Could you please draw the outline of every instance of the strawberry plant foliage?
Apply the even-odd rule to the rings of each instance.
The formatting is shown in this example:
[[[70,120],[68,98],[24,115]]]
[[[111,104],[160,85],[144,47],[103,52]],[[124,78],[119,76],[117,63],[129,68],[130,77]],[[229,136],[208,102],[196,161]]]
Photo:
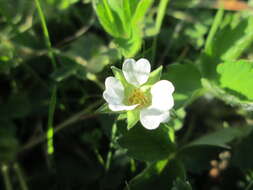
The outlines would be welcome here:
[[[253,100],[253,90],[252,86],[253,82],[253,62],[248,61],[244,60],[239,60],[241,61],[228,61],[219,65],[218,64],[217,71],[220,75],[220,79],[219,79],[221,87],[229,89],[236,92],[243,97],[242,98],[242,99]]]

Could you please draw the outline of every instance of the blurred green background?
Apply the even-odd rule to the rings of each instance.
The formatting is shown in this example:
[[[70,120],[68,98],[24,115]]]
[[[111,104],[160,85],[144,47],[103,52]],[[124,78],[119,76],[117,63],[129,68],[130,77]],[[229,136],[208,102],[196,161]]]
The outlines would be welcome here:
[[[253,124],[252,104],[253,98],[253,53],[252,49],[253,35],[253,1],[219,0],[43,0],[0,0],[0,164],[1,170],[0,189],[13,190],[74,190],[95,189],[112,190],[123,189],[222,190],[253,190],[253,154],[252,150],[253,134],[251,129]],[[162,78],[172,81],[176,88],[175,99],[175,107],[171,121],[167,124],[154,131],[147,131],[139,124],[129,131],[123,114],[120,120],[117,114],[105,111],[102,106],[105,102],[102,97],[105,78],[112,75],[111,65],[121,68],[124,59],[131,57],[136,59],[144,57],[150,60],[153,70],[162,64],[163,70]],[[175,148],[171,148],[169,138],[175,138]],[[177,137],[168,136],[173,134]]]

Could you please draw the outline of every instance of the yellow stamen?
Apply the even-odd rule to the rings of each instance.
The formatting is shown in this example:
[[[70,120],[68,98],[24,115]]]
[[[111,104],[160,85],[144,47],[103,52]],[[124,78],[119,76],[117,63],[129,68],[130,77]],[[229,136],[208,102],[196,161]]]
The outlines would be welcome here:
[[[144,107],[148,106],[150,102],[148,97],[139,89],[135,89],[128,99],[128,101],[130,105],[134,105],[138,104],[138,108],[143,107]]]

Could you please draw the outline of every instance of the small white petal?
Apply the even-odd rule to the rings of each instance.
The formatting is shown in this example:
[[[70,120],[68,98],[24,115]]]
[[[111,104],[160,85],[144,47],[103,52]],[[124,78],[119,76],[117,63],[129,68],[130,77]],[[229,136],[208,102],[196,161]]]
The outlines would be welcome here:
[[[115,111],[127,111],[135,109],[138,105],[133,105],[129,106],[122,104],[115,105],[113,104],[109,104],[109,106],[110,110]]]
[[[124,105],[123,101],[124,99],[124,88],[120,81],[118,80],[114,77],[107,77],[105,81],[105,86],[106,88],[104,92],[103,93],[103,97],[107,102],[109,104],[109,108],[113,111],[122,111],[127,110],[125,111],[132,110],[138,106],[139,105],[132,105],[130,106]]]
[[[171,109],[174,105],[174,100],[172,94],[174,92],[174,88],[173,84],[169,81],[165,80],[161,80],[153,85],[151,89],[152,99],[152,107],[163,111],[167,111]]]
[[[127,81],[131,84],[137,87],[138,87],[147,82],[150,73],[151,67],[151,66],[148,60],[143,58],[140,58],[136,63],[134,59],[126,59],[124,62],[122,67],[123,73]]]
[[[150,130],[155,129],[158,127],[159,127],[160,123],[163,123],[168,121],[170,115],[168,111],[162,111],[157,109],[150,106],[151,107],[145,108],[147,109],[142,109],[140,113],[140,121],[141,123],[145,128]]]
[[[105,88],[106,88],[104,92],[103,93],[103,97],[107,102],[109,104],[113,104],[115,105],[122,104],[124,97],[124,88],[122,84],[121,84],[119,80],[118,80],[114,77],[107,77],[105,81]]]

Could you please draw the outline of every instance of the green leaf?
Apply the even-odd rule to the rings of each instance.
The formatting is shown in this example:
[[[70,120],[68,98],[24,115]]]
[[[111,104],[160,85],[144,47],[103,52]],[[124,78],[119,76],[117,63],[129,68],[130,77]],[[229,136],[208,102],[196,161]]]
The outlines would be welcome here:
[[[112,14],[114,15],[114,19],[117,20],[119,20],[118,23],[112,23],[120,27],[118,30],[120,32],[120,36],[123,37],[129,37],[131,32],[131,22],[128,22],[131,20],[130,9],[130,4],[129,0],[108,0],[108,3],[112,10]]]
[[[234,107],[237,107],[247,111],[252,111],[253,109],[253,105],[252,101],[242,99],[242,95],[240,95],[234,91],[230,90],[227,88],[223,88],[214,82],[203,78],[201,80],[203,88],[209,92],[214,96],[220,99],[225,102],[225,103]]]
[[[239,14],[227,14],[221,23],[219,29],[215,28],[215,32],[210,38],[211,40],[208,39],[205,50],[201,57],[200,62],[202,69],[203,75],[207,78],[214,80],[218,77],[215,69],[217,65],[221,62],[234,60],[238,59],[253,42],[253,18],[250,16],[246,18],[241,18]]]
[[[163,66],[161,66],[159,67],[153,71],[151,73],[148,80],[145,84],[146,85],[152,85],[159,81],[161,77]]]
[[[139,2],[139,0],[123,0],[123,4],[125,16],[127,20],[125,21],[129,21],[132,17],[134,14],[136,9]]]
[[[237,138],[242,137],[248,134],[251,130],[252,129],[248,127],[236,128],[228,127],[230,128],[223,128],[215,132],[209,134],[205,136],[199,138],[190,143],[184,147],[182,149],[187,148],[195,146],[203,146],[201,145],[215,146],[224,148],[228,148],[230,147],[226,144]]]
[[[143,127],[144,126],[137,125],[131,129],[121,138],[119,140],[120,145],[124,148],[127,149],[127,153],[132,157],[139,160],[152,161],[160,160],[168,158],[170,155],[174,153],[175,149],[175,144],[173,144],[169,136],[169,129],[165,127],[161,126],[157,129],[153,130],[148,130]]]
[[[120,58],[119,53],[116,49],[117,48],[112,48],[104,45],[104,41],[100,38],[95,35],[91,34],[89,34],[80,38],[76,41],[72,43],[71,44],[67,51],[62,54],[62,57],[70,59],[72,63],[73,62],[77,63],[77,64],[76,68],[70,68],[69,71],[65,69],[66,71],[61,73],[65,73],[66,76],[71,75],[71,73],[74,69],[77,72],[79,68],[83,73],[83,69],[84,70],[88,72],[95,73],[101,72],[105,66],[112,63],[116,60]],[[65,68],[65,67],[64,63],[61,68]],[[69,64],[67,63],[67,65],[71,65]],[[68,61],[70,60],[65,60]]]
[[[231,22],[230,26],[228,26],[222,30],[222,32],[216,37],[214,46],[217,46],[212,48],[216,50],[214,50],[216,55],[221,56],[221,59],[225,61],[228,60],[235,60],[240,57],[245,50],[252,44],[253,40],[253,19],[251,16],[245,19],[238,21],[237,17],[235,16]],[[235,25],[234,22],[235,22],[239,23]],[[222,46],[217,47],[218,44]]]
[[[218,156],[216,155],[226,148],[230,147],[226,144],[237,139],[240,139],[246,136],[252,131],[252,127],[243,127],[233,128],[229,127],[231,128],[223,128],[215,132],[209,134],[205,136],[199,138],[184,146],[178,151],[178,155],[184,162],[188,170],[189,170],[195,173],[198,173],[202,171],[210,168],[210,160],[214,159]]]
[[[178,63],[170,65],[167,69],[167,72],[163,74],[162,79],[165,79],[171,81],[175,87],[175,91],[173,95],[173,96],[175,100],[175,107],[176,109],[186,105],[186,104],[190,102],[194,99],[196,94],[198,90],[202,88],[201,83],[201,77],[200,73],[194,64],[190,63],[182,64],[176,64]]]
[[[142,42],[142,38],[139,29],[133,29],[133,30],[129,38],[115,38],[114,42],[118,47],[120,51],[124,57],[134,57],[134,55],[138,52],[141,47]]]
[[[151,6],[153,2],[153,0],[140,0],[135,11],[135,13],[132,19],[133,25],[134,26],[136,26],[144,17],[147,11]]]
[[[101,24],[107,33],[114,37],[114,42],[118,47],[122,54],[126,57],[132,57],[138,52],[141,47],[142,41],[142,27],[135,27],[138,25],[139,26],[143,20],[144,16],[154,0],[143,0],[139,1],[135,0],[97,0],[97,2],[93,0],[93,4],[99,20]]]
[[[98,17],[99,21],[105,30],[106,32],[115,37],[119,37],[120,34],[119,33],[117,27],[114,23],[114,18],[111,10],[108,4],[107,0],[106,1],[102,0],[93,0],[93,6]]]
[[[185,176],[185,170],[183,164],[177,159],[174,159],[170,160],[164,160],[156,162],[151,164],[142,172],[133,179],[130,182],[128,186],[130,190],[138,190],[143,189],[147,190],[162,189],[160,190],[167,189],[171,189],[173,185],[173,181],[177,179],[181,179],[184,181],[186,177]]]
[[[219,65],[218,64],[217,71],[220,75],[220,79],[219,79],[221,87],[226,88],[227,88],[236,92],[245,97],[249,100],[253,100],[253,90],[252,86],[253,82],[253,62],[246,61],[242,60],[238,61],[228,61]]]
[[[129,130],[136,125],[139,120],[139,110],[130,110],[132,111],[128,111],[127,114],[127,129]]]

